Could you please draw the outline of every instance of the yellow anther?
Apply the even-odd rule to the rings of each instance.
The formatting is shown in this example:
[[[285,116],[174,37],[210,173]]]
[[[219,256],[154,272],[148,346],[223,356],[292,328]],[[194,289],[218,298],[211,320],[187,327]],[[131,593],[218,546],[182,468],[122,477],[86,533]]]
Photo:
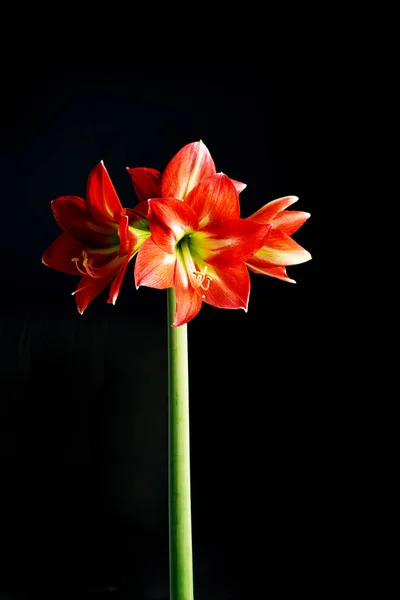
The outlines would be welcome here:
[[[96,275],[94,269],[93,270],[92,265],[93,259],[89,258],[87,253],[84,249],[82,252],[83,259],[82,262],[83,269],[81,268],[79,264],[80,258],[74,257],[70,261],[75,262],[78,272],[82,274],[83,275],[88,275],[95,278],[100,276]]]
[[[206,265],[203,270],[204,271],[197,271],[193,272],[193,275],[195,275],[196,279],[195,285],[202,288],[203,289],[208,291],[210,283],[213,279],[208,275],[206,273],[208,267]]]

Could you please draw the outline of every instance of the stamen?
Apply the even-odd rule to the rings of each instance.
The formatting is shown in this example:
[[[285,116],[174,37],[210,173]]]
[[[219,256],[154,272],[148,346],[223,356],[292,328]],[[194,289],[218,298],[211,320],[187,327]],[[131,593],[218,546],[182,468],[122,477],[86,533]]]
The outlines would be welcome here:
[[[197,271],[193,272],[193,276],[194,274],[196,278],[195,286],[200,287],[205,290],[209,290],[210,283],[213,279],[208,275],[206,273],[208,266],[207,268],[207,264],[202,271]]]
[[[99,278],[102,276],[96,274],[92,267],[93,259],[89,258],[87,252],[83,249],[82,254],[83,258],[82,265],[85,270],[82,269],[79,265],[80,258],[74,257],[70,261],[75,262],[78,272],[84,275],[88,275],[94,278]]]
[[[87,275],[87,272],[81,269],[78,263],[80,259],[76,257],[72,258],[71,260],[76,263],[75,264],[78,271],[80,273],[83,275]]]
[[[84,250],[82,253],[84,258],[83,262],[83,266],[86,270],[88,275],[92,277],[96,277],[96,275],[94,271],[93,270],[92,265],[93,259],[89,259],[87,254]]]

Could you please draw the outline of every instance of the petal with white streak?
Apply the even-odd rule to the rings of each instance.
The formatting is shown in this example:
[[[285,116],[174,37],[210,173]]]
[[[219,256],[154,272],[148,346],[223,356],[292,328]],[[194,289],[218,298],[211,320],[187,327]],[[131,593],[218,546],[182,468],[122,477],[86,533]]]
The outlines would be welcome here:
[[[239,218],[240,212],[240,207],[238,194],[232,181],[224,174],[218,173],[201,181],[190,193],[185,200],[185,204],[189,205],[195,212],[198,216],[200,229],[211,223],[230,218]]]
[[[272,201],[266,204],[250,216],[246,218],[257,222],[265,224],[271,223],[278,214],[289,206],[298,201],[298,196],[287,196]]]
[[[170,161],[162,174],[161,187],[162,197],[174,197],[180,200],[184,200],[188,193],[203,179],[211,175],[215,174],[216,170],[214,162],[208,149],[202,141],[198,141],[184,146]]]
[[[208,289],[203,290],[202,300],[207,303],[219,308],[230,309],[243,309],[247,311],[250,289],[250,278],[246,266],[242,263],[234,265],[227,265],[219,266],[215,265],[209,266],[208,272],[210,279]]]
[[[158,289],[164,289],[173,287],[174,283],[174,277],[176,258],[175,254],[166,253],[149,238],[142,245],[137,255],[134,272],[136,289],[141,285]]]
[[[259,264],[263,262],[264,264],[282,266],[287,266],[299,264],[306,262],[311,259],[311,254],[296,242],[292,238],[281,231],[272,229],[271,233],[266,244],[254,255]],[[248,258],[246,262],[252,265],[252,258]]]
[[[194,211],[185,203],[173,198],[166,198],[164,199],[152,199],[148,201],[149,206],[148,219],[151,234],[154,241],[164,252],[173,253],[177,242],[186,234],[196,230],[198,227],[198,218]]]

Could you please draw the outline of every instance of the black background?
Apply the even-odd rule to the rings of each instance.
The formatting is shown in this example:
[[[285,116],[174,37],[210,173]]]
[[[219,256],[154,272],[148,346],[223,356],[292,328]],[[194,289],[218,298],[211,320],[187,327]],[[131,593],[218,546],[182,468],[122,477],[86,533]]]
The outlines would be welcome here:
[[[232,26],[226,26],[223,41],[214,33],[215,48],[189,37],[171,42],[169,36],[136,40],[126,37],[120,48],[104,22],[89,43],[84,31],[66,28],[47,38],[21,36],[22,55],[5,48],[1,121],[2,270],[1,275],[0,526],[1,536],[0,590],[12,597],[84,597],[104,593],[116,597],[165,599],[168,593],[166,292],[134,287],[132,265],[126,276],[116,306],[107,305],[104,292],[79,316],[72,293],[78,279],[42,266],[41,255],[60,232],[49,205],[52,198],[70,194],[84,197],[88,172],[103,159],[124,206],[136,203],[126,166],[148,166],[161,170],[184,144],[202,139],[212,153],[217,169],[249,186],[241,195],[242,216],[247,216],[270,200],[293,193],[301,198],[295,207],[313,215],[293,237],[311,252],[313,261],[287,269],[296,285],[253,274],[249,311],[223,311],[204,305],[199,315],[189,323],[192,503],[196,598],[238,600],[262,596],[269,589],[273,598],[299,590],[316,591],[315,563],[320,559],[320,534],[325,525],[321,508],[324,456],[318,451],[328,416],[321,407],[321,384],[318,377],[321,339],[319,229],[321,196],[317,171],[321,150],[318,142],[328,116],[317,110],[320,92],[318,75],[295,50],[301,40],[288,37],[276,52],[263,61],[265,49],[245,46]]]

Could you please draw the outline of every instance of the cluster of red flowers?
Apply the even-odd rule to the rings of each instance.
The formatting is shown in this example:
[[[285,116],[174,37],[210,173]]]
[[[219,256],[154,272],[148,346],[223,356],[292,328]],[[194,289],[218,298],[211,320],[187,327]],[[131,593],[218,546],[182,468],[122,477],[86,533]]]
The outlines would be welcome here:
[[[129,262],[136,256],[134,271],[135,284],[160,289],[175,288],[176,310],[173,326],[183,325],[196,316],[204,302],[220,308],[247,309],[250,290],[249,270],[292,282],[285,271],[287,266],[303,263],[311,258],[310,253],[292,239],[291,235],[309,218],[309,212],[285,210],[299,199],[293,195],[269,202],[248,218],[240,218],[239,195],[246,185],[217,172],[212,157],[202,141],[186,145],[169,162],[163,173],[151,168],[128,168],[138,202],[132,209],[123,208],[103,162],[99,163],[89,174],[85,199],[75,196],[62,196],[52,202],[53,215],[63,232],[44,253],[43,263],[59,271],[81,275],[75,294],[78,310],[82,315],[88,304],[110,283],[108,302],[115,304]]]

